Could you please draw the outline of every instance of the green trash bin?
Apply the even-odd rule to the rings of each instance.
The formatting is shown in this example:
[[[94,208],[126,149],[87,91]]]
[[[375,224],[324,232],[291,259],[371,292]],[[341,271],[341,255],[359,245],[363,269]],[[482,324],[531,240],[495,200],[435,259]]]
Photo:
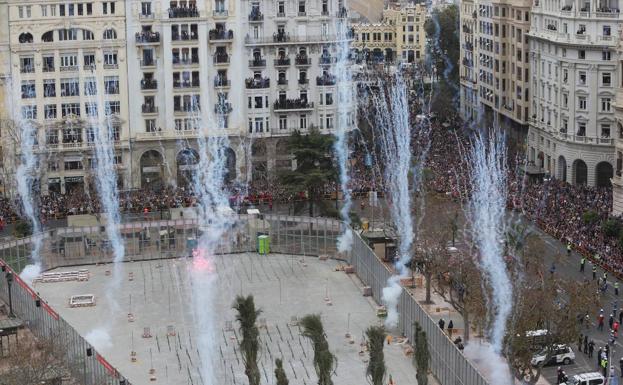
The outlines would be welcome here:
[[[270,237],[267,235],[261,235],[259,236],[258,237],[258,252],[259,254],[263,254],[265,255],[270,253]]]

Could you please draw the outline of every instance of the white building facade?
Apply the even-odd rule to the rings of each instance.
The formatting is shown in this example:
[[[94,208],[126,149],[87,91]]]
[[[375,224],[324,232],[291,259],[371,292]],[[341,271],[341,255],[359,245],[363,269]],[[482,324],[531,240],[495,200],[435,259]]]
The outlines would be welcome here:
[[[619,10],[618,0],[586,1],[581,0],[541,1],[534,4],[530,31],[531,91],[531,115],[528,143],[528,159],[546,173],[573,184],[585,184],[593,186],[610,186],[615,160],[614,137],[618,135],[615,115],[615,88],[621,81],[619,70],[618,36],[623,18]]]
[[[198,159],[197,136],[207,127],[208,135],[228,136],[230,145],[227,154],[228,179],[248,180],[267,177],[279,169],[292,167],[292,159],[287,149],[287,137],[296,130],[304,133],[315,127],[325,134],[333,133],[341,120],[350,127],[354,124],[355,103],[352,94],[337,95],[335,69],[340,46],[348,48],[351,36],[337,36],[336,25],[348,15],[340,0],[223,0],[157,2],[132,0],[65,3],[35,2],[27,4],[9,1],[7,44],[11,53],[5,84],[20,85],[19,108],[9,111],[11,119],[32,119],[39,127],[37,148],[42,166],[38,179],[43,190],[67,192],[74,188],[86,188],[92,179],[92,144],[87,117],[97,108],[115,122],[115,148],[120,187],[126,189],[163,185],[183,185],[188,183]],[[11,145],[13,137],[3,131],[3,148],[15,148],[15,153],[4,152],[4,159],[14,163],[20,145]],[[84,94],[94,81],[98,86],[99,96]]]

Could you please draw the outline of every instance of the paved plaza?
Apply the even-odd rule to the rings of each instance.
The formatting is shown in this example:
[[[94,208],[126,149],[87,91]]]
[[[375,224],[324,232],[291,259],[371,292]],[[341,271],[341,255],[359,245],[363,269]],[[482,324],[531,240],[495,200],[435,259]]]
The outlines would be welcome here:
[[[254,294],[257,306],[263,310],[259,319],[261,339],[260,369],[263,383],[274,384],[274,360],[281,357],[291,385],[317,383],[313,365],[313,351],[310,343],[301,335],[295,319],[310,313],[321,313],[331,350],[339,358],[335,381],[341,385],[360,385],[366,382],[365,373],[367,354],[360,354],[363,331],[369,326],[380,323],[375,313],[377,306],[372,299],[362,296],[362,286],[357,277],[342,272],[338,261],[324,261],[311,257],[276,255],[261,256],[254,253],[216,256],[214,260],[216,273],[214,303],[212,307],[199,305],[192,298],[191,261],[179,259],[160,260],[120,264],[116,271],[112,265],[88,266],[90,280],[83,282],[36,283],[35,289],[65,319],[93,344],[100,353],[134,385],[150,384],[150,368],[158,383],[175,385],[186,384],[208,384],[199,371],[202,360],[210,359],[218,384],[247,384],[242,360],[238,347],[240,335],[231,304],[237,294]],[[404,346],[393,344],[385,347],[386,361],[389,373],[398,384],[415,384],[415,371],[409,357],[404,354]],[[200,335],[206,331],[197,330],[202,315],[212,314],[215,327],[211,348],[206,351],[198,349]],[[94,294],[97,306],[70,308],[68,303],[71,295]],[[136,363],[131,360],[131,351],[136,351]],[[149,328],[150,337],[144,338],[145,328]],[[134,322],[129,322],[128,313],[133,314]],[[64,268],[55,271],[72,270]]]

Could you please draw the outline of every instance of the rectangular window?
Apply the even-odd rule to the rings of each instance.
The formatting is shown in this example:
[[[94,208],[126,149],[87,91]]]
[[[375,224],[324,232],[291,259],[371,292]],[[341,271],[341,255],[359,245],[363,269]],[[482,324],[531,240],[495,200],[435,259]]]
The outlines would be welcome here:
[[[80,116],[80,104],[78,103],[65,103],[61,105],[62,118],[67,117],[72,115],[79,116]]]
[[[300,16],[304,16],[306,13],[306,1],[304,0],[299,0],[298,5],[298,15]]]
[[[107,76],[105,77],[104,78],[104,84],[105,94],[119,94],[119,80],[118,76]]]
[[[54,97],[56,96],[56,92],[55,81],[54,79],[44,79],[43,83],[44,91],[44,97]]]
[[[115,67],[115,69],[118,65],[117,54],[116,52],[106,52],[108,53],[104,53],[104,62],[105,68],[110,67]]]
[[[586,134],[586,123],[582,122],[579,122],[578,125],[578,130],[576,134],[578,136],[585,136]]]
[[[156,120],[154,119],[146,119],[145,122],[145,131],[148,132],[156,132]]]
[[[300,115],[300,129],[303,130],[307,129],[307,116],[305,114],[301,114],[303,115]]]
[[[601,127],[601,137],[604,138],[610,138],[611,133],[610,132],[610,125],[608,124],[602,124]]]
[[[48,7],[50,7],[50,16],[56,16],[56,4],[52,4]]]
[[[47,15],[47,5],[42,5],[40,6],[41,8],[41,15],[42,17],[46,17]]]
[[[602,60],[607,61],[611,60],[611,52],[609,51],[602,51]]]
[[[586,85],[586,80],[587,82],[586,76],[587,76],[585,71],[579,71],[579,84],[582,85]]]
[[[581,110],[586,110],[587,106],[587,101],[585,96],[579,96],[578,99],[578,109]]]
[[[20,60],[20,72],[23,73],[34,73],[34,58],[32,57],[21,57]]]
[[[97,95],[97,86],[96,79],[94,78],[86,78],[84,82],[84,91],[85,95]]]
[[[36,98],[35,82],[33,81],[22,81],[21,88],[21,98],[24,99]]]
[[[276,16],[280,17],[284,17],[285,15],[285,1],[279,1],[278,4],[277,11],[278,15]]]
[[[37,119],[37,106],[22,106],[21,110],[21,114],[23,119]]]
[[[98,108],[97,103],[93,102],[86,102],[85,105],[85,111],[87,116],[92,117],[96,117],[98,114]]]
[[[279,118],[279,129],[282,130],[287,130],[287,116],[285,115],[280,115]]]
[[[73,67],[77,67],[78,65],[78,59],[77,55],[71,54],[65,54],[60,56],[60,64],[61,68]]]
[[[92,3],[87,3],[86,6],[86,14],[88,15],[92,15],[92,11],[93,11],[92,7]]]
[[[584,50],[579,50],[578,53],[578,59],[586,59],[586,51]]]
[[[70,96],[78,96],[80,95],[79,88],[79,79],[61,79],[60,84],[61,96],[65,97]]]
[[[59,143],[58,133],[58,129],[50,129],[46,130],[46,144],[48,144],[55,145]],[[54,106],[54,118],[56,115],[56,106]],[[47,111],[46,114],[47,116]]]
[[[609,73],[603,73],[602,76],[602,85],[605,86],[611,86],[611,73],[607,72]]]
[[[42,56],[43,66],[43,72],[54,72],[55,70],[54,60],[54,56],[44,56],[43,58]]]
[[[45,105],[44,108],[44,115],[45,119],[56,119],[57,117],[57,108],[56,104],[51,104],[49,105]]]
[[[105,112],[107,116],[110,115],[119,115],[120,113],[120,102],[118,101],[107,101],[105,104]]]
[[[604,112],[610,112],[611,110],[611,99],[609,98],[601,98],[601,111]]]
[[[58,32],[59,37],[59,41],[62,41],[77,40],[78,32],[78,30],[74,28],[71,28],[67,29],[59,29]]]
[[[66,16],[65,11],[65,4],[60,4],[59,7],[59,15],[62,16]]]

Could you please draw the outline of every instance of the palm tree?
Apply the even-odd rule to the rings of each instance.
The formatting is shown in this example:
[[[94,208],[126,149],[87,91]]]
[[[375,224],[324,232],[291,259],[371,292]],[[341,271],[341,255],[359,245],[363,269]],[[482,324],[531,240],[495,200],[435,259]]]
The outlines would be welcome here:
[[[258,365],[259,337],[259,331],[256,325],[256,320],[261,311],[255,307],[253,295],[245,297],[239,295],[236,298],[233,307],[237,312],[236,320],[239,322],[242,339],[239,345],[245,367],[245,373],[249,381],[249,385],[260,385],[260,373]]]
[[[275,363],[276,365],[275,372],[275,376],[277,381],[277,385],[288,385],[289,381],[288,380],[284,369],[283,368],[283,363],[281,359],[276,359]]]
[[[383,350],[386,334],[384,328],[379,326],[372,326],[367,329],[366,333],[368,340],[370,358],[366,372],[369,382],[373,385],[382,385],[385,377],[386,369],[384,361],[384,355]]]
[[[330,352],[328,343],[321,319],[319,314],[314,314],[303,317],[300,322],[303,329],[303,335],[312,341],[314,352],[314,368],[318,377],[318,385],[333,385],[331,378],[337,367],[337,358]]]

